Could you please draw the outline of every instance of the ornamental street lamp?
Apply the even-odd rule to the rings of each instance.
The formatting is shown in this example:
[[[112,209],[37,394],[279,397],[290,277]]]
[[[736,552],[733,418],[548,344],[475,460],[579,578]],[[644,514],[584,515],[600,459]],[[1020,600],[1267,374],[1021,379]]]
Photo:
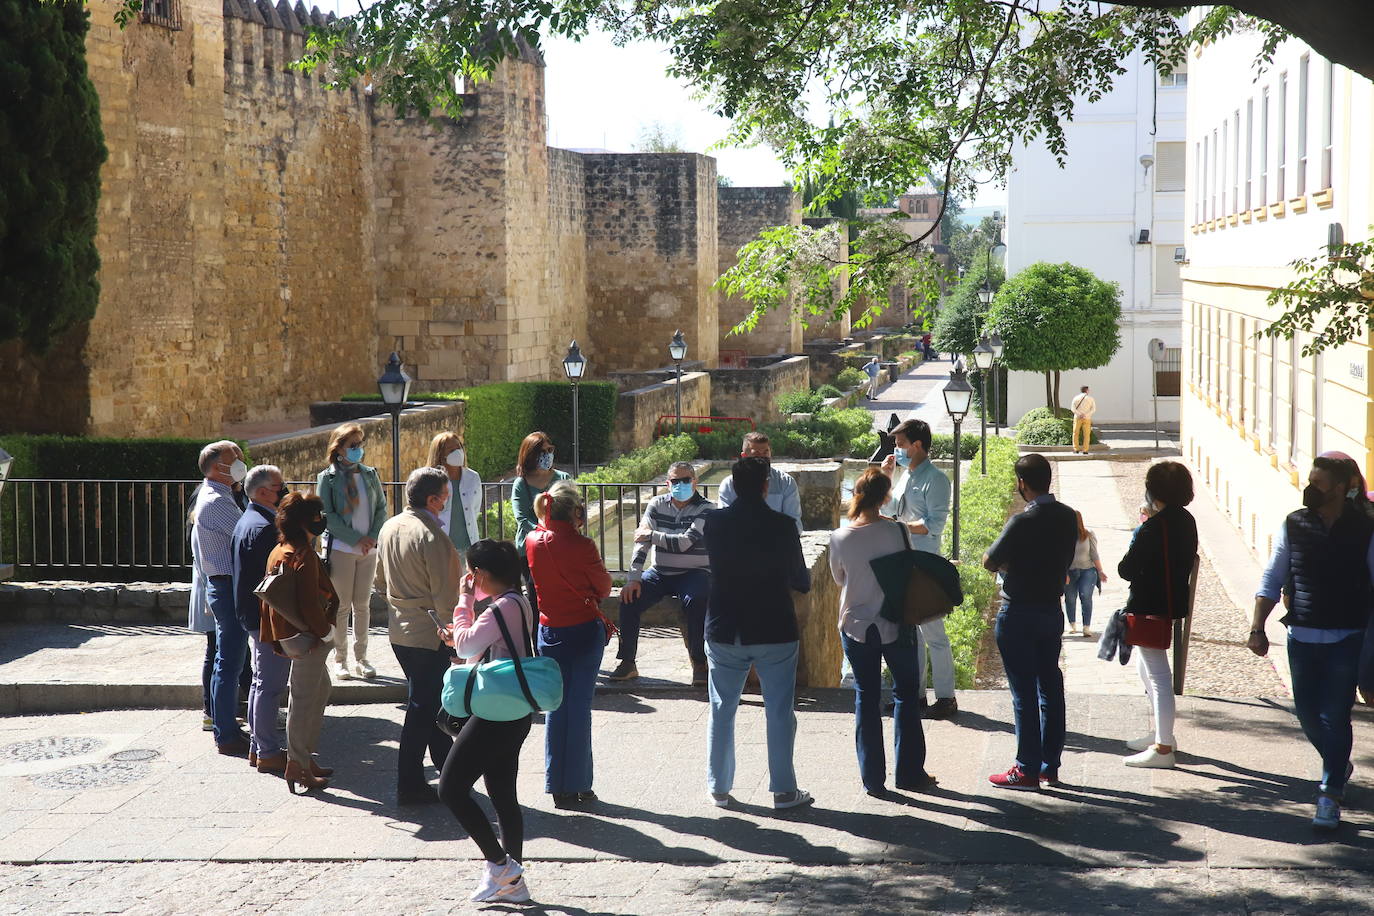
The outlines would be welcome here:
[[[586,361],[579,348],[577,343],[574,339],[570,345],[563,361],[563,368],[572,385],[573,456],[574,477],[580,476],[580,437],[578,403],[578,382],[583,377],[586,366]]]
[[[400,474],[399,418],[408,398],[412,380],[404,371],[398,353],[392,352],[383,373],[378,379],[378,389],[382,399],[392,417],[392,446],[394,490],[393,495],[393,512],[398,511],[401,504],[400,482],[402,478]]]
[[[993,292],[990,286],[989,277],[985,275],[984,283],[977,293],[981,304],[985,307],[989,306],[993,298]],[[989,249],[989,271],[990,269],[990,253],[991,249]]]
[[[960,520],[960,431],[962,422],[970,407],[972,394],[972,389],[967,380],[961,360],[956,360],[954,367],[950,373],[950,379],[943,390],[947,411],[953,421],[954,431],[953,510],[953,527],[951,559],[955,561],[959,560]]]
[[[993,403],[994,431],[996,436],[1000,436],[1000,414],[1001,410],[1000,397],[1000,365],[1004,351],[1004,344],[998,333],[994,331],[987,340],[993,352],[993,362],[994,366],[993,377],[994,386]]]
[[[670,357],[676,362],[676,433],[681,436],[682,430],[682,394],[681,390],[682,368],[682,362],[687,353],[687,343],[680,329],[675,332],[669,346]]]
[[[986,423],[988,408],[986,384],[987,373],[993,366],[994,356],[988,338],[985,334],[974,349],[973,354],[973,361],[980,374],[980,398],[983,408],[980,418],[981,464],[981,472],[985,477],[987,473],[986,466]]]

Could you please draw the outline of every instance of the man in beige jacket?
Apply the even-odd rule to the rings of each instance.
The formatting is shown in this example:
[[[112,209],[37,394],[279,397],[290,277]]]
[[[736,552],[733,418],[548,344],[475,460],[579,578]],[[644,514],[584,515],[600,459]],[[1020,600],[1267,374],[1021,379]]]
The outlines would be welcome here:
[[[1074,397],[1071,403],[1071,408],[1074,416],[1072,433],[1073,449],[1075,453],[1088,454],[1091,441],[1092,419],[1096,409],[1095,399],[1090,395],[1088,386],[1082,386],[1080,394]],[[1082,443],[1081,450],[1079,445],[1080,431],[1082,435]]]
[[[443,620],[451,619],[458,595],[461,561],[452,541],[437,520],[451,496],[447,475],[440,468],[426,467],[412,471],[406,483],[406,508],[383,525],[379,534],[380,571],[389,607],[389,635],[394,653],[407,678],[408,702],[398,751],[397,800],[400,805],[422,804],[438,801],[437,793],[429,784],[424,771],[424,751],[427,746],[433,766],[440,772],[453,741],[436,726],[444,675],[451,663],[452,651],[439,640],[434,623],[426,611],[434,609]]]

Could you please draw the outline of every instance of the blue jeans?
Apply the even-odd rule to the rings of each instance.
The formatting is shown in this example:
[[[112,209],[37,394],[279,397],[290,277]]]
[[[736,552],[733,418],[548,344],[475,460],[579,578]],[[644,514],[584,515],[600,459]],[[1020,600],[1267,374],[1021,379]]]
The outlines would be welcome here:
[[[599,618],[584,623],[566,627],[539,626],[538,654],[555,659],[562,673],[564,690],[563,702],[558,709],[547,713],[545,719],[546,793],[567,794],[592,791],[594,774],[592,744],[592,705],[597,678],[605,648],[605,626]]]
[[[1288,654],[1293,687],[1295,711],[1306,737],[1321,756],[1323,769],[1321,791],[1336,798],[1343,794],[1353,741],[1351,718],[1364,634],[1358,633],[1336,643],[1317,644],[1288,639]]]
[[[259,638],[259,630],[249,631],[253,669],[252,685],[249,693],[248,720],[250,735],[250,749],[260,757],[271,757],[282,753],[285,748],[276,723],[282,695],[286,690],[291,669],[291,660],[279,655],[274,651],[272,643],[264,643]]]
[[[996,620],[995,636],[1011,692],[1017,743],[1017,764],[1027,773],[1034,776],[1042,772],[1056,773],[1060,767],[1066,728],[1066,713],[1063,677],[1059,665],[1064,621],[1057,604],[1044,606],[1003,607]]]
[[[1085,628],[1090,626],[1093,604],[1094,590],[1098,582],[1098,574],[1095,568],[1069,569],[1068,574],[1068,582],[1064,591],[1064,603],[1065,613],[1070,624],[1075,623],[1076,613],[1076,603],[1081,601],[1082,609],[1082,621]]]
[[[914,786],[924,781],[926,751],[919,702],[922,695],[917,657],[909,639],[901,639],[885,645],[881,643],[877,627],[870,624],[863,643],[841,633],[844,654],[853,670],[855,686],[855,740],[861,778],[866,790],[878,790],[885,786],[886,772],[882,720],[882,664],[885,659],[894,679],[895,709],[894,713],[895,775],[897,785]]]
[[[435,770],[441,771],[454,741],[438,727],[436,720],[441,704],[441,696],[444,677],[451,664],[452,656],[448,648],[434,649],[398,645],[393,642],[392,649],[407,679],[408,700],[399,743],[397,779],[398,791],[414,791],[428,785],[424,767],[424,755],[427,748]]]
[[[243,732],[237,721],[237,711],[240,678],[247,656],[248,636],[235,610],[235,599],[231,576],[214,576],[207,579],[208,601],[215,619],[216,651],[211,680],[211,714],[214,725],[214,734],[217,744],[228,744],[242,740]]]
[[[619,614],[619,659],[633,662],[636,657],[641,615],[667,596],[680,597],[686,622],[686,640],[689,656],[693,662],[705,663],[704,638],[705,623],[710,587],[709,571],[704,569],[688,571],[665,576],[652,568],[642,574],[640,595],[632,602],[622,602]]]
[[[708,789],[715,794],[728,794],[733,787],[736,766],[734,747],[735,719],[744,683],[751,665],[756,669],[761,682],[765,708],[767,748],[771,793],[790,793],[797,789],[793,758],[796,727],[794,704],[798,641],[747,645],[706,641],[710,709],[708,736]]]
[[[212,629],[205,633],[206,639],[206,647],[202,669],[203,715],[209,719],[212,715],[211,687],[216,655],[216,642],[215,631]],[[240,676],[239,685],[241,695],[246,697],[251,689],[252,676],[251,659],[245,652],[245,664]]]

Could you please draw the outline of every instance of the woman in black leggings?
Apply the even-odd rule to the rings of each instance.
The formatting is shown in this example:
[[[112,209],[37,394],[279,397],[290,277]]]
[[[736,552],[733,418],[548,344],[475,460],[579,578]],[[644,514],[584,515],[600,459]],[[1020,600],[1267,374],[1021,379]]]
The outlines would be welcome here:
[[[523,817],[517,797],[517,776],[520,750],[531,728],[531,715],[512,721],[493,721],[472,717],[466,720],[442,768],[439,795],[487,859],[472,901],[526,902],[530,897],[519,859],[523,856]],[[455,648],[460,658],[474,660],[489,653],[491,658],[511,657],[512,649],[522,658],[530,655],[527,635],[534,624],[529,606],[518,590],[521,564],[511,542],[482,539],[466,552],[469,574],[463,579],[451,630],[440,629],[440,637]],[[470,791],[478,778],[482,776],[499,824],[500,839]],[[494,598],[490,606],[474,618],[473,607],[476,590]],[[495,615],[501,614],[515,646],[507,645]]]

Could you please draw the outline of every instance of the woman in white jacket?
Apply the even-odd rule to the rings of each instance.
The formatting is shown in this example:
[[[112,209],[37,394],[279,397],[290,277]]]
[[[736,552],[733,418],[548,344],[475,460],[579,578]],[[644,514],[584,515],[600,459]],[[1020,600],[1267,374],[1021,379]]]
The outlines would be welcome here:
[[[482,499],[480,475],[466,465],[466,452],[462,438],[454,432],[442,432],[433,437],[428,451],[427,464],[445,471],[450,481],[451,495],[444,513],[439,519],[440,525],[448,533],[461,557],[465,557],[467,550],[479,540],[477,517]]]

